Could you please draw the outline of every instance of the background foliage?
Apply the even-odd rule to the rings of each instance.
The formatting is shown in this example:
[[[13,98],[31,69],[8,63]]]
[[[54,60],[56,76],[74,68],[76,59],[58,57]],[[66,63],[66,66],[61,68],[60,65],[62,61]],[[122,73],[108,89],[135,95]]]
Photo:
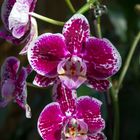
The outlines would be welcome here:
[[[103,37],[109,38],[117,48],[121,54],[124,63],[126,56],[127,55],[135,35],[137,34],[138,30],[140,30],[140,8],[139,11],[135,9],[135,5],[138,4],[139,0],[102,0],[101,4],[102,3],[106,4],[108,8],[108,14],[101,17],[101,24]],[[23,111],[17,105],[12,103],[5,108],[0,109],[0,140],[41,140],[41,139],[37,132],[36,124],[39,114],[46,104],[51,103],[51,87],[48,89],[40,89],[28,87],[28,102],[32,109],[32,119],[26,119]],[[120,118],[121,123],[120,130],[120,140],[140,140],[140,43],[136,50],[129,69],[119,94]],[[45,16],[59,20],[66,21],[71,15],[71,14],[64,0],[38,0],[36,8],[36,12]],[[107,93],[98,94],[94,91],[91,90],[86,87],[81,87],[78,91],[78,95],[85,95],[87,94],[98,98],[103,101],[102,111],[103,109],[103,115],[106,121],[106,126],[105,133],[109,140],[111,140],[113,115],[110,100],[109,94]],[[23,65],[27,65],[27,60],[26,56],[19,56],[18,53],[23,46],[15,46],[9,43],[4,40],[0,39],[0,66],[6,57],[11,55],[16,56],[20,59]],[[53,25],[37,20],[39,28],[39,34],[46,32],[61,32],[62,28],[57,26]],[[87,1],[84,0],[71,0],[75,8],[78,9]],[[92,34],[96,36],[94,28],[93,21],[90,17],[89,11],[84,15],[89,19],[91,26]],[[35,74],[34,72],[28,79],[28,81],[32,81]],[[112,78],[117,80],[119,73]],[[1,0],[0,5],[2,5],[3,0]],[[105,102],[108,101],[108,104]]]

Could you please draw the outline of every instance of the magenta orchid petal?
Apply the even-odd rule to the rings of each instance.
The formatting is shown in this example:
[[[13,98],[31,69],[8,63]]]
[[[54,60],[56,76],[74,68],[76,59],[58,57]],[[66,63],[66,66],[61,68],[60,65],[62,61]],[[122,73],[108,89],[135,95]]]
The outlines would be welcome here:
[[[27,43],[24,48],[23,48],[19,54],[21,55],[25,55],[26,54],[29,47],[33,41],[37,38],[38,34],[37,23],[35,18],[31,17],[31,27],[29,37],[27,41],[26,40]]]
[[[76,98],[76,94],[75,92],[77,91],[69,89],[68,87],[63,84],[59,82],[57,82],[53,88],[53,97],[54,101],[57,101],[60,105],[62,112],[67,116],[71,116],[75,111],[76,106],[75,102]]]
[[[44,140],[60,140],[61,138],[61,133],[63,121],[65,117],[64,115],[63,117],[63,114],[59,105],[57,102],[53,102],[55,103],[52,103],[46,106],[41,113],[38,120],[38,131],[41,136],[43,139]]]
[[[16,74],[19,68],[20,62],[17,58],[13,57],[8,57],[4,62],[1,67],[1,85],[3,85],[3,81],[4,82],[9,79],[15,80],[16,78]]]
[[[45,88],[53,84],[55,79],[56,78],[51,78],[37,74],[34,79],[33,84],[39,87],[44,87]]]
[[[87,39],[85,50],[83,58],[87,61],[87,71],[88,75],[89,75],[97,79],[102,79],[107,78],[113,75],[120,69],[121,63],[121,58],[119,53],[109,40],[105,39],[106,38],[100,39],[93,37],[91,37]]]
[[[88,77],[86,83],[87,86],[96,90],[97,91],[102,92],[106,91],[112,86],[110,81],[108,80],[97,80],[91,77]]]
[[[64,35],[58,34],[54,34],[46,33],[37,38],[32,44],[29,48],[28,51],[28,59],[30,64],[35,71],[39,74],[45,76],[49,76],[56,75],[57,73],[57,66],[61,59],[67,55],[68,53],[68,51],[66,49],[65,40],[63,36]]]
[[[88,134],[88,139],[86,140],[107,140],[106,136],[102,133],[100,131],[100,133],[89,135]]]
[[[77,116],[80,120],[81,117],[81,119],[83,118],[86,123],[87,123],[88,127],[90,133],[95,133],[102,130],[103,128],[104,130],[105,124],[105,123],[103,119],[101,117],[100,108],[102,103],[98,100],[97,99],[86,96],[82,96],[84,97],[79,97],[77,100]]]
[[[89,26],[89,24],[87,20],[83,15],[79,14],[76,14],[66,22],[63,29],[63,34],[66,40],[66,43],[69,51],[73,54],[77,54],[81,51],[83,44],[85,41],[88,36],[89,38],[90,33]]]

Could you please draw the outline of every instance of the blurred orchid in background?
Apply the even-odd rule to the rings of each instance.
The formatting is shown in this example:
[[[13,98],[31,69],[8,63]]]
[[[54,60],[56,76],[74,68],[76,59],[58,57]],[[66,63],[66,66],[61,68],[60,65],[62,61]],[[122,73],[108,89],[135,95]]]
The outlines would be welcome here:
[[[31,71],[29,68],[22,67],[20,71],[19,72],[20,61],[15,57],[8,57],[4,62],[2,66],[1,67],[1,93],[2,99],[0,101],[0,107],[5,107],[8,103],[12,101],[16,103],[22,108],[26,111],[26,116],[27,118],[31,118],[31,110],[28,104],[27,103],[27,94],[26,79],[28,75]]]
[[[37,32],[37,25],[36,20],[32,17],[31,17],[29,13],[33,11],[35,11],[34,10],[36,3],[37,0],[4,0],[3,4],[2,5],[1,14],[1,18],[4,25],[4,29],[3,27],[0,31],[0,37],[5,39],[16,45],[22,44],[26,45],[26,46],[22,52],[21,53],[21,54],[26,53],[27,47],[33,39],[37,37],[38,33]]]

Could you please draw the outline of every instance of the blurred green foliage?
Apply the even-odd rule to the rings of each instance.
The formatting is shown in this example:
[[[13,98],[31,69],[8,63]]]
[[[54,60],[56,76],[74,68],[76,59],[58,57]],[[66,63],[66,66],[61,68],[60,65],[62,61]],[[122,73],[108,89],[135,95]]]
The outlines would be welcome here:
[[[111,41],[117,48],[121,54],[123,62],[124,62],[134,38],[134,37],[140,29],[140,9],[139,11],[134,8],[136,4],[140,3],[140,0],[113,0],[111,1],[103,0],[100,2],[108,6],[108,14],[101,17],[101,24],[103,37],[109,38]],[[0,110],[0,140],[42,140],[38,134],[36,125],[39,114],[44,107],[46,105],[51,102],[51,88],[47,89],[39,89],[28,87],[28,102],[32,109],[32,119],[26,119],[23,111],[16,105],[12,103],[5,108]],[[120,140],[140,140],[140,43],[136,50],[129,69],[126,76],[119,94],[120,118],[121,123],[120,128]],[[38,1],[36,8],[36,12],[45,16],[64,21],[69,18],[71,14],[64,1],[64,0],[46,0]],[[109,95],[108,93],[98,93],[84,86],[78,89],[78,96],[85,95],[89,95],[97,98],[103,101],[102,111],[104,117],[106,121],[106,126],[105,133],[109,140],[111,140],[112,132],[113,113]],[[8,43],[3,40],[0,40],[0,66],[6,57],[12,55],[17,56],[21,60],[23,65],[27,65],[27,60],[26,56],[19,56],[18,53],[23,46],[19,46],[17,47]],[[62,28],[38,20],[39,32],[41,34],[45,32],[61,32]],[[71,0],[75,8],[78,9],[87,1],[85,0]],[[85,13],[85,14],[89,20],[91,25],[92,34],[95,35],[93,23],[90,17],[89,12]],[[113,80],[117,80],[119,73],[113,77]],[[34,74],[27,80],[32,82]],[[108,104],[105,103],[108,101]],[[0,4],[2,4],[1,0]]]

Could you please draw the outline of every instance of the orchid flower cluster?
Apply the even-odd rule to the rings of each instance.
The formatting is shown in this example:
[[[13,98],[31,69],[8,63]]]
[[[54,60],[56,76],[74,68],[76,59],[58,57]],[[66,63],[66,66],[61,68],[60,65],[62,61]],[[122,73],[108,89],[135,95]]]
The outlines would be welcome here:
[[[107,91],[112,86],[108,78],[117,73],[121,65],[121,58],[119,53],[117,50],[109,40],[105,38],[99,38],[91,36],[89,24],[85,16],[81,14],[74,14],[64,25],[62,33],[45,33],[38,36],[36,20],[32,17],[30,13],[33,12],[36,4],[36,0],[4,0],[1,13],[2,19],[4,25],[3,29],[0,33],[0,37],[1,37],[17,45],[21,44],[25,47],[21,50],[20,54],[28,56],[29,66],[19,69],[20,62],[17,58],[12,56],[7,58],[1,66],[1,94],[2,98],[0,101],[0,106],[4,107],[11,101],[15,102],[26,111],[26,117],[31,118],[31,110],[27,102],[27,94],[26,79],[33,69],[36,73],[33,84],[39,87],[47,87],[52,85],[52,96],[53,102],[47,105],[40,114],[37,125],[40,136],[45,140],[105,140],[106,138],[102,131],[105,127],[105,122],[101,115],[101,108],[102,102],[92,97],[86,96],[77,97],[77,89],[84,84],[93,89],[99,92]]]

